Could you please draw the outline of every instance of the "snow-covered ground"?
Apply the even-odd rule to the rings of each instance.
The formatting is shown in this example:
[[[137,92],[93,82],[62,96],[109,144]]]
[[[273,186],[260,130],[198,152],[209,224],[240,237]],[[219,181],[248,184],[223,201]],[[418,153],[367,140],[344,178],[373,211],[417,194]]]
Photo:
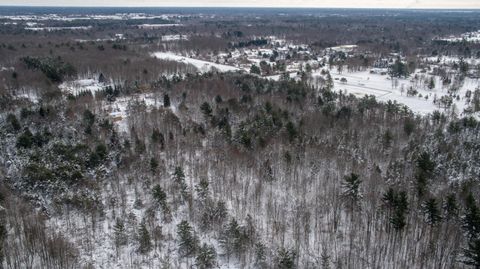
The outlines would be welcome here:
[[[277,74],[277,75],[266,76],[265,78],[270,79],[268,80],[279,81],[282,75],[281,74]],[[297,77],[297,72],[290,72],[289,74],[288,72],[289,77],[293,79],[296,79]]]
[[[83,43],[86,42],[90,42],[92,41],[96,42],[113,41],[117,41],[124,40],[125,38],[124,34],[114,34],[116,35],[112,38],[107,38],[89,39],[75,39],[75,41]]]
[[[461,60],[471,65],[475,65],[480,64],[480,59],[474,58],[466,58],[460,59],[459,57],[451,56],[430,56],[432,57],[428,57],[424,58],[427,62],[435,64],[437,63],[440,64],[449,64],[460,63]]]
[[[162,41],[174,41],[183,40],[187,40],[190,38],[186,35],[165,35],[161,37]]]
[[[40,98],[37,92],[33,89],[19,89],[13,94],[14,98],[18,100],[23,100],[21,99],[27,100],[33,103],[38,103],[40,100]]]
[[[334,81],[334,90],[344,92],[348,94],[353,94],[359,97],[367,95],[374,95],[378,100],[383,101],[391,100],[408,106],[414,112],[422,114],[427,114],[437,110],[442,110],[438,105],[433,103],[434,100],[438,100],[443,96],[449,95],[448,88],[443,88],[439,77],[434,76],[435,83],[435,87],[431,89],[421,83],[417,82],[412,78],[404,79],[399,79],[396,83],[391,80],[388,75],[372,74],[368,71],[356,72],[344,72],[340,74],[336,70],[332,70],[331,74]],[[474,91],[480,84],[478,80],[467,78],[456,94],[459,96],[459,100],[454,98],[453,103],[457,114],[461,115],[467,106],[465,95],[468,90]],[[419,93],[414,96],[407,96],[407,91],[411,86]],[[313,78],[320,76],[320,73],[314,73]],[[342,77],[346,79],[346,82],[341,82]],[[430,77],[426,74],[426,78]],[[420,76],[423,74],[417,74]]]
[[[74,94],[72,95],[77,95],[83,92],[90,92],[93,94],[98,91],[102,90],[109,85],[100,82],[96,79],[88,78],[84,79],[80,79],[72,81],[63,82],[59,87],[62,90],[69,93]]]
[[[135,105],[145,105],[147,112],[153,108],[158,108],[163,106],[163,99],[153,94],[139,94],[123,97],[118,98],[113,102],[105,102],[102,106],[105,111],[112,120],[117,127],[119,132],[127,132],[129,131],[127,118],[129,114],[131,108]],[[172,108],[173,112],[176,108]]]
[[[0,66],[0,72],[5,71],[13,71],[16,69],[13,67],[8,67]]]
[[[480,30],[473,32],[464,33],[458,36],[451,36],[444,38],[437,39],[440,40],[450,42],[461,42],[463,41],[476,43],[480,42]]]
[[[160,28],[169,27],[184,26],[181,24],[142,24],[137,26],[142,29],[149,29]]]
[[[25,30],[36,31],[51,31],[68,30],[88,30],[92,29],[92,26],[79,26],[77,27],[25,27]]]
[[[118,20],[141,19],[145,20],[150,19],[162,19],[167,20],[171,18],[180,17],[187,17],[187,15],[172,14],[154,15],[142,13],[119,13],[115,14],[109,15],[96,14],[78,15],[74,14],[68,15],[48,14],[36,15],[27,14],[15,15],[6,15],[0,16],[0,19],[6,19],[16,21],[47,21],[45,20],[63,21],[90,20]]]
[[[331,50],[334,51],[349,52],[357,48],[359,46],[355,45],[342,45],[340,46],[330,47],[326,49],[327,51]]]
[[[238,71],[242,70],[233,66],[218,64],[206,61],[183,56],[170,52],[157,52],[152,54],[153,57],[160,59],[175,61],[181,62],[195,66],[201,72],[207,72],[212,70],[213,68],[220,72]]]

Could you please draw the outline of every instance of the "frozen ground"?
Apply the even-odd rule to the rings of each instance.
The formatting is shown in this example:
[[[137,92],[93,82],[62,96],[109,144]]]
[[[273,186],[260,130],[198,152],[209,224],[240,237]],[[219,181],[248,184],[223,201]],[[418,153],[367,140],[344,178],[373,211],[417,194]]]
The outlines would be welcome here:
[[[265,78],[276,81],[279,81],[282,75],[278,74],[276,75],[266,76]],[[297,78],[297,72],[292,72],[288,73],[289,77],[295,79]]]
[[[429,57],[425,58],[426,61],[430,63],[437,64],[447,64],[460,63],[461,60],[457,57],[451,56],[431,56],[433,57]],[[480,59],[472,58],[464,58],[463,61],[471,65],[475,65],[480,64]]]
[[[149,29],[156,28],[172,27],[179,26],[184,26],[181,24],[142,24],[137,26],[140,28],[147,28]]]
[[[189,38],[188,36],[184,35],[165,35],[161,37],[162,41],[173,41],[184,40],[188,40]]]
[[[149,110],[153,108],[160,108],[163,104],[163,98],[158,97],[153,94],[139,94],[135,95],[117,98],[114,102],[105,102],[102,106],[104,110],[109,116],[115,124],[120,132],[128,132],[129,128],[127,118],[131,108],[136,105],[145,105],[146,109]],[[172,107],[172,111],[175,111],[175,107]]]
[[[220,72],[238,71],[242,69],[236,67],[227,65],[219,64],[214,63],[206,61],[183,56],[170,52],[157,52],[152,54],[152,56],[161,59],[182,62],[187,64],[191,64],[197,68],[201,72],[207,72],[212,70],[213,68]]]
[[[125,38],[124,34],[114,34],[116,35],[112,38],[107,38],[89,39],[75,39],[75,41],[83,43],[86,42],[92,42],[90,41],[96,42],[113,41],[117,41],[124,40]]]
[[[83,92],[90,92],[93,94],[98,91],[102,90],[109,85],[100,82],[99,83],[97,79],[87,78],[85,79],[80,79],[72,81],[68,81],[63,83],[59,86],[60,89],[66,92],[70,93],[74,95],[77,95]]]
[[[440,40],[450,42],[460,42],[464,41],[477,43],[480,42],[480,30],[478,31],[465,33],[460,35],[461,36],[450,36],[446,38],[442,38],[438,40]]]
[[[118,20],[141,19],[158,19],[158,18],[167,20],[172,17],[177,17],[179,16],[184,17],[187,15],[177,15],[173,14],[167,15],[153,15],[142,13],[116,13],[118,14],[106,15],[91,14],[89,15],[76,15],[74,14],[65,16],[56,14],[33,15],[29,14],[15,15],[6,15],[0,16],[0,19],[4,19],[16,21],[44,21],[48,20],[63,21],[89,20]]]
[[[51,31],[68,30],[88,30],[92,28],[92,26],[79,26],[77,27],[26,27],[25,30],[36,31]]]
[[[40,99],[40,98],[35,90],[31,89],[18,89],[14,94],[14,98],[18,100],[24,99],[28,100],[33,103],[38,103]]]
[[[436,110],[441,110],[438,105],[433,103],[434,99],[438,100],[443,96],[448,94],[448,88],[443,88],[439,77],[434,76],[435,82],[435,88],[429,89],[424,85],[415,81],[411,78],[405,79],[398,79],[397,86],[394,87],[392,81],[387,75],[372,74],[368,71],[356,72],[344,72],[340,74],[336,70],[332,70],[331,74],[334,81],[334,90],[341,91],[361,97],[367,95],[374,95],[378,100],[383,101],[394,100],[399,103],[407,105],[413,112],[424,114],[430,113]],[[474,91],[479,85],[480,81],[466,78],[464,84],[456,94],[460,97],[452,101],[455,106],[457,114],[462,115],[464,109],[467,107],[465,95],[468,90]],[[417,96],[407,96],[407,89],[412,87],[418,91]],[[342,77],[348,80],[345,82],[341,82]],[[314,73],[313,77],[321,75],[318,73]],[[430,77],[426,74],[426,78]],[[417,74],[420,76],[423,74]]]

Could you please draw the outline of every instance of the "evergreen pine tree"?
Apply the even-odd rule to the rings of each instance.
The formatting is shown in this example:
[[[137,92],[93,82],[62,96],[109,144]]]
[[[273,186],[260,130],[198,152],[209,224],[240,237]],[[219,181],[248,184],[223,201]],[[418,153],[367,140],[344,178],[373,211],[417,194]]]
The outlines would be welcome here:
[[[125,226],[122,220],[118,218],[117,217],[116,222],[113,228],[114,229],[115,243],[116,247],[118,248],[119,246],[126,245],[127,243],[128,238],[126,232]]]
[[[101,83],[105,83],[106,81],[106,79],[104,75],[102,74],[104,73],[100,73],[99,77],[98,78],[98,82]]]
[[[233,217],[232,219],[225,227],[220,236],[220,243],[222,247],[225,251],[228,257],[233,254],[239,255],[243,253],[245,249],[246,244],[248,240],[248,238],[243,228],[238,223]]]
[[[188,200],[190,197],[190,195],[188,191],[188,187],[185,181],[185,175],[183,171],[182,167],[176,167],[173,175],[174,177],[174,183],[176,187],[176,189],[180,191],[181,195],[184,200]]]
[[[427,179],[424,173],[418,173],[415,175],[416,183],[416,189],[418,197],[422,198],[425,194],[427,190]]]
[[[207,200],[209,193],[209,183],[207,179],[206,178],[202,178],[199,183],[196,187],[196,190],[199,198],[202,203],[203,203]]]
[[[447,220],[456,219],[458,216],[458,210],[457,201],[454,193],[447,195],[443,207],[444,212],[444,216]]]
[[[152,195],[156,203],[157,203],[160,205],[162,205],[166,203],[166,194],[163,190],[160,185],[156,184],[152,190]]]
[[[416,161],[416,167],[417,167],[415,176],[416,182],[417,191],[417,195],[421,198],[424,196],[427,190],[428,180],[433,176],[433,172],[435,167],[435,163],[434,162],[431,158],[429,153],[425,152],[424,152],[419,155],[419,156]]]
[[[403,229],[406,225],[406,215],[408,211],[408,198],[406,192],[402,191],[398,193],[395,192],[393,188],[389,188],[382,198],[383,203],[387,210],[389,217],[389,221],[393,228],[398,231]]]
[[[397,198],[396,195],[395,191],[390,187],[387,191],[382,197],[382,200],[384,204],[387,208],[391,209],[395,207]]]
[[[472,194],[473,193],[469,193],[466,199],[465,204],[465,214],[463,218],[463,228],[467,234],[469,239],[474,239],[479,237],[480,227],[480,211],[476,203],[476,201]]]
[[[154,129],[151,136],[152,142],[160,145],[160,149],[163,150],[165,145],[165,140],[164,136],[158,129]]]
[[[430,89],[434,89],[435,87],[435,81],[433,77],[432,78],[431,76],[428,84],[428,88]]]
[[[281,269],[291,269],[296,268],[295,264],[296,254],[293,250],[288,250],[284,248],[280,248],[277,254],[276,268]]]
[[[163,214],[166,221],[169,222],[171,218],[171,212],[167,202],[167,196],[165,192],[161,187],[161,186],[157,184],[152,190],[152,195],[155,202],[157,204],[161,207],[162,211]]]
[[[427,223],[432,226],[436,225],[437,223],[441,221],[441,214],[439,209],[435,198],[430,198],[424,203],[423,208]]]
[[[169,95],[165,93],[164,95],[163,104],[165,108],[170,107],[170,99]]]
[[[435,167],[435,163],[431,158],[429,153],[425,152],[421,153],[416,162],[417,167],[420,173],[425,173],[426,176],[429,177],[431,176],[433,172]]]
[[[255,244],[255,263],[259,268],[263,268],[266,267],[266,248],[264,244],[260,242],[259,242]]]
[[[480,239],[474,239],[469,241],[468,246],[464,251],[465,260],[462,262],[464,263],[471,266],[476,269],[480,269]]]
[[[145,222],[142,222],[140,226],[138,237],[138,241],[139,245],[138,251],[143,254],[145,254],[149,252],[152,248],[152,246],[150,234],[145,224]]]
[[[150,160],[150,171],[154,174],[155,174],[159,165],[158,161],[157,160],[155,157],[152,157]]]
[[[358,206],[358,203],[362,196],[360,192],[360,185],[362,182],[357,174],[353,173],[349,174],[351,175],[345,176],[344,181],[342,184],[343,190],[343,197],[347,199],[351,208]]]
[[[15,132],[20,130],[21,128],[21,126],[16,116],[15,115],[10,113],[9,115],[8,113],[6,120],[10,125]]]
[[[183,257],[187,257],[191,256],[195,254],[198,248],[199,242],[198,243],[198,238],[194,235],[193,230],[189,223],[185,220],[184,220],[177,225],[177,234],[179,241],[179,254]]]
[[[4,222],[4,220],[0,220],[0,268],[3,268],[3,262],[5,258],[4,253],[4,248],[5,244],[4,244],[7,239],[7,230],[6,225]]]
[[[295,126],[293,122],[289,121],[285,126],[287,131],[289,141],[292,142],[293,142],[298,133]]]
[[[205,118],[208,119],[212,117],[212,113],[213,111],[209,103],[208,102],[204,102],[200,107],[201,110]]]
[[[215,248],[204,243],[198,250],[198,253],[195,260],[195,265],[200,269],[206,269],[213,268],[216,264],[216,253]]]

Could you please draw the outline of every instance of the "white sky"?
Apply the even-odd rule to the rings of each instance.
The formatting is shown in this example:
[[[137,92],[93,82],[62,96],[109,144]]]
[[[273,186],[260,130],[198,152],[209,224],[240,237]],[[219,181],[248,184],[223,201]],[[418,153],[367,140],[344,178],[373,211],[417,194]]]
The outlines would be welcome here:
[[[338,7],[361,8],[469,8],[480,9],[480,0],[0,0],[0,5],[24,5],[47,6],[184,6],[207,7],[217,6],[220,7],[314,7]]]

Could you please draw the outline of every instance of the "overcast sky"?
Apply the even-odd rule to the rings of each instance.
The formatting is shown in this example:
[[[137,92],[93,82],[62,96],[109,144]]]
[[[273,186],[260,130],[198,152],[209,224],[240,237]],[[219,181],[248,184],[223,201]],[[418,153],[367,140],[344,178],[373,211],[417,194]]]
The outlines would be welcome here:
[[[252,7],[340,7],[363,8],[471,8],[480,9],[480,0],[0,0],[0,5],[24,5],[47,6],[197,6],[219,6],[221,7],[226,6],[237,7],[241,6]]]

